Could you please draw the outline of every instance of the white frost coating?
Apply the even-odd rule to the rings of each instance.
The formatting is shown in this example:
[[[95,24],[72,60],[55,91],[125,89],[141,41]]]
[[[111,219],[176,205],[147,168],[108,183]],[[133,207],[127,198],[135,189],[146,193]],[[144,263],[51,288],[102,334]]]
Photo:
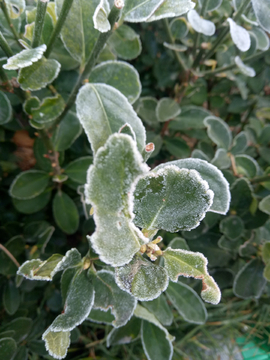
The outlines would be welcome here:
[[[61,336],[60,334],[60,339],[58,338],[56,339],[56,343],[55,345],[58,349],[58,353],[56,353],[57,349],[53,350],[49,343],[49,341],[47,338],[48,335],[51,335],[53,338],[53,334],[58,334],[54,332],[52,332],[50,326],[42,336],[42,339],[45,343],[45,347],[49,354],[50,355],[56,359],[62,359],[66,357],[68,348],[70,344],[70,332],[59,332],[63,335]],[[63,352],[60,354],[61,350]]]
[[[253,27],[252,32],[255,36],[257,40],[257,49],[264,51],[266,51],[269,49],[270,41],[269,37],[268,36],[265,32],[264,30],[263,30],[259,27]]]
[[[35,62],[36,62],[42,58],[44,52],[46,51],[47,47],[44,43],[43,45],[33,49],[27,49],[23,50],[19,53],[9,58],[7,64],[3,65],[3,68],[7,70],[15,70],[23,68],[30,66]]]
[[[208,20],[206,20],[200,17],[196,10],[190,10],[187,15],[188,20],[194,30],[198,32],[208,36],[212,36],[215,32],[216,30],[215,24],[212,22]]]
[[[251,45],[251,41],[250,36],[247,30],[241,26],[240,26],[235,23],[233,19],[229,18],[226,20],[229,22],[230,26],[230,31],[232,39],[234,43],[240,51],[244,52],[248,51]]]
[[[95,11],[93,16],[94,28],[98,30],[103,33],[108,32],[111,28],[110,22],[108,21],[108,17],[110,10],[110,6],[108,2],[108,0],[100,0],[100,2]]]
[[[165,0],[125,0],[125,6],[122,13],[122,17],[123,17],[125,21],[132,22],[143,22],[147,20],[159,7],[164,1]]]
[[[222,148],[218,149],[217,150],[214,157],[211,161],[212,164],[220,169],[228,169],[231,165],[231,161],[226,150]]]
[[[207,128],[207,133],[209,137],[218,147],[223,148],[227,150],[230,148],[232,141],[232,136],[231,131],[227,123],[220,118],[213,116],[209,116],[204,119],[203,123]]]
[[[195,3],[189,0],[165,0],[153,14],[147,20],[147,22],[155,21],[159,20],[163,18],[173,17],[180,16],[186,13],[195,7]]]
[[[270,32],[270,4],[269,0],[252,0],[252,3],[255,14],[257,19],[259,23],[265,31],[266,30],[269,34]]]
[[[124,134],[130,135],[135,142],[136,142],[136,135],[134,131],[130,125],[130,124],[127,123],[125,124],[119,129],[118,133],[121,134],[121,133]]]
[[[235,63],[239,69],[241,73],[249,77],[253,77],[256,76],[256,73],[254,69],[244,64],[244,63],[239,56],[236,56],[235,59]]]
[[[202,159],[189,158],[187,159],[177,160],[166,164],[168,164],[174,165],[181,169],[183,168],[190,169],[195,169],[200,175],[204,180],[206,180],[211,190],[213,191],[214,195],[213,203],[208,211],[217,213],[225,215],[229,209],[231,198],[230,187],[228,182],[225,178],[223,174],[217,167]],[[162,164],[154,169],[154,171],[166,166]]]
[[[163,331],[164,331],[166,338],[169,342],[170,342],[174,341],[175,337],[169,334],[168,330],[162,325],[154,315],[145,308],[142,306],[138,304],[134,312],[134,316],[136,316],[136,317],[149,322],[155,325]]]

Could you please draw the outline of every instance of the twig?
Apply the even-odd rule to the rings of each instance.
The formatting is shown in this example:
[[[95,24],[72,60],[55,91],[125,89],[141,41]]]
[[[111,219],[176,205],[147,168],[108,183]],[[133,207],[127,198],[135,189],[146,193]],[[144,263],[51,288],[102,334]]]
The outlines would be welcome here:
[[[4,245],[0,244],[0,249],[2,249],[6,254],[13,262],[19,269],[20,265],[13,255],[9,252]]]
[[[6,40],[1,31],[0,32],[0,45],[3,50],[7,56],[7,57],[11,57],[13,56],[13,52],[12,51]]]
[[[35,48],[39,46],[40,41],[44,24],[45,17],[46,13],[47,6],[47,2],[43,2],[42,0],[38,0],[36,16],[35,20],[34,35],[33,33],[32,47]]]
[[[5,0],[0,0],[0,5],[6,19],[14,36],[14,37],[19,45],[21,47],[22,47],[21,43],[19,41],[19,36],[13,24],[12,23],[10,18],[8,12],[7,6]]]

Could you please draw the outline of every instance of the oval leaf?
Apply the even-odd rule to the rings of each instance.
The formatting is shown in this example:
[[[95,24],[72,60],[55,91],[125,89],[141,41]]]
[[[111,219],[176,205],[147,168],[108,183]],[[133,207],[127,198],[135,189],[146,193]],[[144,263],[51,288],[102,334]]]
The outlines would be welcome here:
[[[68,195],[61,191],[58,191],[53,200],[53,212],[54,218],[57,224],[61,230],[68,234],[72,234],[76,232],[78,228],[79,224],[79,215],[78,210],[74,202]]]
[[[13,356],[15,353],[17,349],[17,346],[15,341],[11,338],[7,337],[8,338],[4,338],[0,339],[0,344],[1,356],[6,360],[12,360]]]
[[[93,161],[93,158],[89,156],[85,156],[77,159],[70,163],[69,163],[65,169],[65,173],[67,174],[70,179],[79,184],[85,184],[87,180],[86,179],[87,170],[88,170]]]
[[[228,125],[221,119],[217,117],[213,116],[209,116],[204,119],[204,124],[207,128],[207,133],[210,139],[219,147],[227,150],[230,148],[232,141],[232,136],[231,131]]]
[[[61,359],[65,358],[67,354],[67,350],[70,344],[70,333],[69,331],[65,332],[63,331],[55,332],[51,331],[49,326],[47,331],[43,334],[42,338],[45,342],[45,346],[47,351],[48,351],[51,356],[57,359]]]
[[[269,215],[270,215],[270,195],[266,196],[259,204],[259,209],[263,212]]]
[[[241,26],[237,25],[234,21],[233,19],[229,18],[227,20],[229,23],[230,27],[230,31],[232,39],[234,43],[240,51],[244,52],[248,51],[251,45],[251,41],[250,36],[247,30]]]
[[[153,21],[155,21],[164,18],[180,16],[186,13],[190,10],[194,8],[195,4],[190,0],[166,0],[162,2],[162,3],[153,14],[147,20],[148,22]]]
[[[6,124],[7,123],[12,120],[12,108],[9,100],[5,94],[1,91],[0,92],[0,125]]]
[[[180,114],[181,110],[179,106],[173,99],[167,98],[162,98],[158,103],[156,109],[156,114],[159,121],[160,122],[166,122],[166,121],[174,118],[178,115]]]
[[[266,30],[269,34],[270,32],[270,5],[268,0],[252,0],[252,3],[253,7],[257,20],[264,30]]]
[[[208,36],[212,36],[215,33],[216,29],[215,24],[212,22],[208,20],[206,20],[200,17],[196,10],[190,10],[187,15],[188,20],[194,30],[198,32]]]
[[[80,123],[75,113],[74,113],[70,111],[68,113],[62,120],[53,134],[52,140],[54,145],[54,149],[57,151],[64,151],[70,148],[70,147],[79,136],[81,134],[82,130]],[[60,106],[59,109],[60,111]]]
[[[248,76],[248,77],[252,77],[256,76],[256,73],[254,69],[244,64],[243,62],[239,56],[236,56],[235,59],[235,63],[239,69],[242,74]]]

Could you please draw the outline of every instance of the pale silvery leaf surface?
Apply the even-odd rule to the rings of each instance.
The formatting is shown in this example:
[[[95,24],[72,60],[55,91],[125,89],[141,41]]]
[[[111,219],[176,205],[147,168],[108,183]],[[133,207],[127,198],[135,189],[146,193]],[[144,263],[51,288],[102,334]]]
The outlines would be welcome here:
[[[122,267],[116,268],[116,283],[122,290],[126,291],[131,294],[137,299],[141,301],[147,301],[152,300],[156,298],[167,288],[168,284],[168,276],[166,272],[163,267],[154,264],[139,257],[135,257],[131,262]]]
[[[251,156],[244,154],[240,155],[236,155],[235,158],[235,162],[236,168],[238,173],[243,175],[249,178],[252,178],[259,174],[260,170],[260,168],[256,160],[251,157]]]
[[[89,82],[94,83],[104,83],[114,87],[122,93],[128,100],[132,104],[139,98],[141,91],[141,86],[139,74],[135,68],[127,62],[121,61],[106,61],[96,66],[92,71],[89,78]]]
[[[231,161],[229,156],[226,150],[222,148],[218,149],[217,150],[214,157],[211,161],[212,164],[220,169],[228,169],[231,165]]]
[[[220,290],[218,286],[214,280],[209,274],[207,268],[208,261],[203,254],[197,252],[193,252],[185,250],[176,249],[172,249],[169,247],[163,252],[164,260],[164,266],[167,271],[170,278],[173,282],[177,282],[179,276],[192,277],[196,279],[201,279],[203,284],[202,289],[201,295],[204,301],[214,304],[218,304],[220,300],[221,296]]]
[[[116,327],[124,326],[132,316],[137,303],[136,299],[125,291],[121,290],[117,285],[115,281],[115,277],[114,273],[105,270],[97,271],[94,282],[95,294],[95,299],[93,309],[100,309],[107,312],[110,307],[113,315],[114,315],[115,319],[112,323],[113,326]]]
[[[165,43],[164,41],[163,46],[171,50],[173,50],[179,52],[184,52],[188,49],[185,45],[177,44],[170,44],[166,42]]]
[[[64,309],[64,313],[58,316],[53,322],[50,327],[50,331],[54,332],[65,331],[65,332],[70,331],[80,324],[86,319],[90,312],[94,302],[94,288],[92,283],[88,277],[86,271],[79,269],[74,276],[69,286],[65,303]]]
[[[253,68],[246,65],[244,63],[239,56],[236,56],[235,59],[235,63],[239,69],[242,74],[247,76],[250,77],[255,77],[256,75],[256,73],[254,69]]]
[[[132,22],[142,22],[147,20],[164,1],[165,0],[125,0],[125,5],[122,11],[122,17],[125,21]]]
[[[61,359],[65,358],[67,354],[67,350],[70,344],[70,333],[69,331],[65,332],[64,331],[56,332],[51,331],[51,330],[50,326],[43,335],[42,338],[45,342],[45,346],[47,351],[48,351],[51,356],[57,359]]]
[[[195,7],[195,3],[189,0],[166,0],[162,2],[162,3],[157,9],[147,20],[149,22],[159,20],[163,18],[173,17],[180,16],[186,13]]]
[[[266,30],[269,34],[270,32],[270,5],[269,0],[252,0],[252,3],[255,14],[257,19],[259,23],[265,31]]]
[[[102,261],[113,266],[121,266],[132,260],[134,254],[139,250],[142,243],[147,242],[147,240],[140,231],[132,222],[134,216],[133,211],[133,193],[134,182],[139,176],[148,171],[147,165],[143,163],[143,159],[137,149],[136,144],[129,135],[121,134],[114,134],[110,136],[105,145],[98,150],[94,159],[94,163],[89,169],[87,176],[87,182],[85,189],[86,201],[92,204],[94,211],[94,218],[96,225],[96,231],[90,238],[93,247],[100,256]]]
[[[168,287],[166,291],[166,295],[167,295],[170,301],[184,320],[191,323],[200,324],[204,324],[207,318],[207,312],[204,304],[196,292],[189,286],[185,284],[180,282],[176,283],[170,282]]]
[[[220,170],[215,166],[211,164],[206,161],[199,159],[187,158],[189,159],[182,159],[174,161],[164,164],[162,164],[155,168],[154,171],[158,170],[167,166],[168,165],[172,165],[176,166],[181,169],[194,169],[199,173],[203,180],[207,181],[209,188],[213,191],[214,195],[213,203],[208,211],[219,213],[225,215],[229,208],[231,197],[229,189],[229,184]]]
[[[188,20],[193,29],[198,32],[208,36],[212,36],[215,33],[216,29],[215,24],[212,22],[208,20],[206,20],[200,17],[196,10],[190,10],[187,15]]]
[[[100,32],[94,28],[93,16],[96,9],[100,2],[100,0],[81,0],[79,1],[74,1],[62,29],[61,33],[61,37],[66,48],[74,59],[75,59],[83,66],[86,62],[89,57]],[[57,15],[60,15],[61,10],[64,0],[56,0],[56,7]]]
[[[72,267],[78,265],[81,261],[81,256],[77,249],[74,248],[68,251],[65,256],[60,255],[56,254],[52,255],[48,260],[44,261],[37,259],[30,260],[21,265],[17,272],[18,275],[21,275],[30,280],[44,280],[51,281],[53,277],[56,273],[66,269],[67,268]]]
[[[156,169],[140,178],[136,186],[134,193],[134,210],[135,216],[134,223],[138,226],[149,230],[160,229],[172,232],[176,232],[180,230],[190,230],[197,227],[211,206],[213,201],[214,193],[210,190],[207,182],[202,179],[196,170],[179,169],[178,167],[170,164],[162,168]]]
[[[165,326],[169,326],[172,324],[173,320],[173,314],[170,307],[169,306],[166,298],[164,294],[161,294],[159,297],[151,301],[146,301],[142,303],[144,307],[146,307],[150,312],[154,314],[161,324]]]
[[[262,199],[262,200],[259,204],[259,209],[263,212],[269,215],[270,215],[270,195],[269,195]]]
[[[211,11],[215,10],[220,7],[221,3],[222,5],[222,0],[209,0],[208,5],[206,11],[210,12]],[[201,7],[205,0],[199,0],[199,3]]]
[[[142,306],[138,304],[134,312],[134,316],[136,316],[136,317],[149,322],[155,325],[161,329],[165,333],[166,337],[169,341],[173,341],[174,339],[174,337],[169,334],[166,328],[162,326],[162,325],[152,313],[148,310]]]
[[[93,16],[94,28],[98,30],[103,33],[106,32],[108,32],[111,28],[110,21],[109,23],[108,17],[110,10],[110,6],[108,2],[108,0],[100,0],[100,2],[95,11]]]
[[[23,50],[19,53],[9,58],[7,64],[3,65],[3,68],[7,70],[16,70],[22,68],[28,67],[42,58],[43,54],[46,50],[47,46],[44,44],[34,49],[29,49]]]
[[[245,52],[249,49],[251,45],[251,41],[250,36],[247,30],[241,26],[240,26],[235,23],[233,19],[229,18],[227,20],[229,23],[230,27],[230,31],[232,39],[234,43],[240,51]]]
[[[233,140],[232,147],[230,150],[231,153],[234,154],[234,155],[239,153],[240,154],[244,153],[246,149],[248,146],[248,141],[246,133],[243,131],[242,130]]]
[[[122,126],[119,130],[119,134],[122,133],[120,134],[125,134],[131,136],[131,137],[135,143],[136,141],[136,136],[131,126],[127,123],[126,124]]]
[[[175,117],[181,113],[181,110],[179,106],[173,99],[169,98],[163,98],[159,100],[159,101],[156,108],[156,115],[160,123],[161,122],[166,122],[167,120],[175,118]]]
[[[219,118],[214,116],[209,116],[204,119],[204,124],[207,128],[207,133],[209,137],[218,147],[223,148],[227,150],[230,148],[232,141],[232,136],[231,131],[229,127],[226,122]]]
[[[103,84],[85,84],[80,90],[76,100],[77,114],[80,121],[87,135],[93,151],[96,152],[99,147],[103,146],[110,135],[118,132],[121,127],[127,123],[130,124],[136,135],[137,145],[140,152],[142,152],[145,147],[146,136],[144,127],[141,121],[124,95],[123,95],[116,89],[111,86]]]
[[[257,40],[257,49],[264,51],[268,50],[269,49],[270,41],[269,36],[265,33],[266,32],[259,27],[255,27],[255,25],[252,29],[252,32],[255,36]]]

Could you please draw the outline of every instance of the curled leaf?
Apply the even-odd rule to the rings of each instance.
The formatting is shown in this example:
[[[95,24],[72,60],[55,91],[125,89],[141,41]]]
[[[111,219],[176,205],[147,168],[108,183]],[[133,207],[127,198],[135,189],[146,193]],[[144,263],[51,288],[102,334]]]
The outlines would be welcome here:
[[[29,49],[23,50],[19,53],[9,58],[7,64],[3,65],[3,67],[7,70],[16,70],[22,68],[28,67],[42,58],[43,54],[46,50],[47,46],[44,44],[40,46],[33,49]]]
[[[198,32],[208,36],[212,36],[215,32],[216,28],[214,23],[208,20],[206,20],[200,17],[196,10],[190,10],[187,15],[188,20],[194,30]]]

